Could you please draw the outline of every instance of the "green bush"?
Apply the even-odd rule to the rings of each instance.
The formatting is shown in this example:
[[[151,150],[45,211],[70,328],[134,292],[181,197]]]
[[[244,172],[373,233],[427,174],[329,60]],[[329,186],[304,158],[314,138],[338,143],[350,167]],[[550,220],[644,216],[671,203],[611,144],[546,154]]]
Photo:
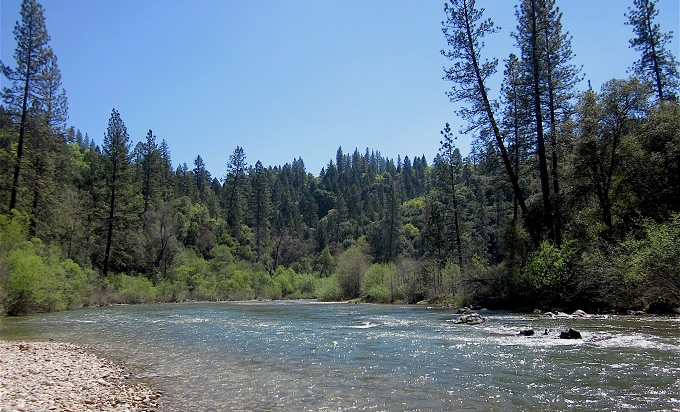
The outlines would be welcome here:
[[[95,274],[91,272],[87,273],[84,269],[70,259],[67,259],[56,263],[56,265],[50,265],[59,273],[61,282],[63,289],[63,297],[68,308],[75,308],[84,306],[90,304],[90,298],[94,289],[92,285],[92,278]]]
[[[347,298],[356,298],[360,296],[364,275],[370,264],[370,257],[368,253],[369,246],[362,237],[357,242],[349,247],[345,252],[341,254],[337,260],[336,274],[338,275],[341,287],[343,292],[343,296]]]
[[[312,274],[304,274],[300,276],[298,281],[300,298],[313,298],[316,288],[318,277]]]
[[[45,262],[43,258],[35,253],[35,249],[32,243],[24,242],[23,246],[9,253],[6,259],[9,270],[9,275],[6,286],[7,301],[5,306],[8,314],[15,315],[27,313],[63,310],[67,308],[67,303],[57,278],[53,275],[53,271]]]
[[[282,298],[283,294],[281,284],[276,279],[271,277],[266,271],[257,271],[251,274],[251,278],[255,292],[256,298],[261,299],[268,299],[273,300]]]
[[[186,301],[189,295],[189,291],[186,284],[180,281],[174,281],[165,279],[156,284],[157,293],[157,297],[158,301],[165,302],[181,302]]]
[[[221,286],[221,294],[230,300],[251,300],[256,298],[256,295],[251,284],[251,279],[247,272],[243,270],[236,270],[229,279],[226,280]]]
[[[317,283],[315,294],[318,300],[323,301],[338,301],[342,300],[344,296],[344,292],[341,286],[339,278],[336,274],[326,278],[320,278]]]
[[[625,283],[631,286],[643,300],[645,306],[656,303],[663,303],[674,308],[680,306],[680,214],[674,214],[670,220],[664,223],[647,222],[644,226],[644,237],[640,240],[629,239],[629,246],[632,252],[628,260],[629,266],[625,276]]]
[[[293,269],[287,269],[281,266],[278,266],[274,274],[273,279],[280,287],[283,297],[294,297],[299,295],[298,282],[298,276]]]
[[[364,296],[366,296],[369,301],[377,303],[388,303],[392,301],[393,297],[391,291],[395,289],[395,284],[396,266],[393,264],[373,264],[366,272],[363,279],[362,292]]]
[[[521,283],[520,287],[527,296],[529,302],[533,300],[540,306],[558,306],[566,303],[573,289],[572,278],[574,262],[576,255],[576,250],[573,246],[573,242],[566,241],[560,248],[549,242],[543,242],[538,249],[529,255],[529,260],[522,269],[520,279]]]
[[[131,304],[150,303],[156,301],[157,295],[157,291],[150,280],[142,276],[130,276],[123,274],[112,274],[107,279],[107,288],[109,290],[112,303]]]

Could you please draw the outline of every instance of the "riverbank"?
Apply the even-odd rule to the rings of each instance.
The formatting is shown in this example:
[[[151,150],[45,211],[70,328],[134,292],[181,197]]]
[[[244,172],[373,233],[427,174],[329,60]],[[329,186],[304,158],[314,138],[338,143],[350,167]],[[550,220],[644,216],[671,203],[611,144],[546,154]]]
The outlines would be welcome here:
[[[124,369],[81,348],[71,344],[52,342],[36,342],[0,341],[0,411],[62,410],[67,411],[155,411],[160,393],[152,391],[146,386],[128,381],[130,376]]]

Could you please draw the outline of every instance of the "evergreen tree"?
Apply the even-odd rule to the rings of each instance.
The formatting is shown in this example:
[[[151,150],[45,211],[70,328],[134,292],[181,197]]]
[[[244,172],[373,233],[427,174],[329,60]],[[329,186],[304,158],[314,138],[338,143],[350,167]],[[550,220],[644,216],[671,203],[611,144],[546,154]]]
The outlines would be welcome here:
[[[453,217],[455,240],[458,264],[461,272],[463,268],[463,260],[461,236],[461,227],[459,218],[458,195],[457,197],[456,184],[457,176],[460,165],[460,153],[455,147],[453,140],[455,139],[448,123],[446,123],[445,128],[440,132],[443,138],[439,152],[439,158],[443,164],[445,171],[439,177],[443,184],[450,200],[450,211],[449,215]]]
[[[506,68],[504,72],[504,81],[502,89],[502,99],[504,107],[503,119],[502,123],[505,134],[509,137],[509,142],[508,147],[514,169],[519,180],[521,173],[521,164],[528,158],[529,140],[530,109],[521,75],[519,59],[512,53],[506,61]],[[519,206],[517,197],[513,192],[513,220],[517,221],[519,216]]]
[[[21,22],[17,22],[14,29],[14,35],[17,45],[14,55],[17,64],[14,69],[2,64],[3,75],[10,81],[11,87],[3,89],[2,94],[7,107],[13,115],[19,118],[19,136],[14,171],[9,209],[14,209],[17,205],[17,200],[25,140],[29,121],[29,112],[35,104],[40,105],[37,89],[43,80],[41,74],[49,60],[52,53],[48,45],[50,38],[46,29],[42,6],[35,0],[23,0],[21,7]]]
[[[149,130],[146,136],[146,142],[143,143],[143,155],[142,159],[143,177],[143,188],[144,204],[143,213],[145,216],[149,209],[149,205],[155,190],[156,177],[160,160],[160,154],[158,146],[156,143],[156,136],[154,136],[152,130]]]
[[[162,195],[162,199],[166,202],[168,202],[174,192],[174,183],[170,149],[165,139],[163,139],[159,147],[160,165],[160,172],[159,181]]]
[[[634,63],[632,67],[634,74],[653,83],[659,100],[676,100],[680,82],[680,75],[678,71],[678,61],[671,51],[667,48],[672,38],[672,32],[661,33],[660,25],[653,20],[659,15],[656,6],[657,0],[634,0],[634,9],[629,8],[627,14],[628,20],[627,24],[632,26],[635,37],[630,40],[630,46],[637,50],[641,54],[640,59]]]
[[[103,275],[107,275],[111,267],[112,249],[116,246],[122,252],[123,247],[121,243],[114,246],[114,231],[122,232],[129,227],[123,224],[129,217],[129,206],[132,199],[131,186],[131,167],[129,155],[130,143],[126,127],[122,120],[118,111],[113,108],[106,134],[104,138],[103,153],[105,162],[106,182],[108,193],[108,209],[106,246],[103,265]],[[122,258],[118,265],[122,267]]]
[[[529,92],[528,96],[531,102],[535,119],[533,126],[533,132],[535,133],[536,153],[538,160],[540,183],[543,202],[543,221],[550,240],[555,240],[555,229],[547,160],[544,127],[545,116],[543,111],[545,102],[544,97],[545,86],[544,81],[546,72],[547,48],[544,33],[546,29],[548,8],[547,0],[522,0],[519,7],[516,11],[518,22],[517,31],[514,36],[521,51],[522,72],[526,78]]]
[[[197,155],[194,161],[194,165],[193,174],[195,181],[196,186],[198,190],[199,196],[199,200],[202,204],[205,202],[211,181],[210,173],[206,170],[204,162],[200,155]]]
[[[64,141],[64,125],[67,119],[68,106],[65,92],[61,84],[61,73],[58,67],[55,54],[49,52],[47,61],[40,74],[41,81],[37,85],[29,122],[32,138],[26,145],[29,181],[32,187],[31,226],[31,232],[33,236],[45,237],[49,230],[39,233],[39,222],[43,229],[48,229],[48,225],[43,224],[53,220],[53,216],[58,215],[57,210],[62,202],[58,202],[59,191],[57,185],[65,180],[57,175],[68,173],[68,167],[59,167],[63,160],[63,150],[59,143]]]
[[[251,220],[255,230],[256,254],[256,261],[260,261],[263,255],[263,246],[269,226],[269,222],[271,211],[270,186],[268,175],[261,162],[258,160],[252,173],[251,180],[250,205],[249,210],[251,214]]]
[[[240,225],[242,224],[243,212],[243,207],[241,203],[244,201],[244,190],[246,167],[247,167],[246,156],[242,147],[238,146],[230,156],[227,165],[227,173],[225,177],[225,192],[228,198],[227,207],[227,220],[234,234],[240,231]]]
[[[490,19],[482,20],[483,10],[475,9],[475,0],[456,0],[444,6],[447,17],[442,29],[450,49],[446,51],[442,50],[441,54],[453,62],[453,66],[445,70],[444,79],[453,82],[452,90],[447,93],[452,102],[462,101],[469,103],[471,107],[459,109],[458,114],[469,123],[466,133],[480,129],[490,131],[494,137],[509,179],[522,212],[527,216],[528,212],[523,193],[519,185],[517,174],[513,167],[497,122],[494,112],[495,103],[490,100],[486,83],[496,70],[497,60],[487,61],[481,61],[481,49],[483,45],[483,36],[497,32],[493,23]]]
[[[545,49],[545,67],[543,76],[545,84],[546,101],[547,105],[549,138],[551,153],[551,171],[553,196],[552,201],[554,220],[555,241],[560,246],[562,239],[562,220],[561,205],[562,201],[560,192],[558,160],[560,148],[560,130],[558,117],[565,118],[571,114],[571,101],[574,95],[574,89],[577,82],[581,80],[578,69],[571,62],[573,55],[571,48],[571,38],[568,33],[562,33],[561,12],[555,5],[555,0],[546,0],[545,11],[542,16],[542,34],[544,38]]]

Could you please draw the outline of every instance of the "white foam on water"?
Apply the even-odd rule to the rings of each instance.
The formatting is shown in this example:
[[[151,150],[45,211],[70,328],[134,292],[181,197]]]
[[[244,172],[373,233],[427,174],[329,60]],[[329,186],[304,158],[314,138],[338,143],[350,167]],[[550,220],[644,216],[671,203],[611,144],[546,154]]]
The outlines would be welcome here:
[[[380,325],[376,324],[375,324],[369,321],[364,321],[362,324],[358,325],[353,325],[347,326],[348,328],[359,329],[365,329],[374,328]]]

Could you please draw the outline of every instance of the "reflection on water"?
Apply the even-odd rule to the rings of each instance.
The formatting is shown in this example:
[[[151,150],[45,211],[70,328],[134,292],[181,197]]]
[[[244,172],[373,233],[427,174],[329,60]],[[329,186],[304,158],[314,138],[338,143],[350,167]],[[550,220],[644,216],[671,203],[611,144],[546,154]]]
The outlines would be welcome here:
[[[540,319],[534,316],[489,312],[490,323],[477,326],[457,325],[447,321],[455,316],[450,311],[423,307],[334,304],[307,302],[249,302],[241,303],[143,305],[90,309],[1,320],[0,337],[63,340],[89,346],[103,355],[131,364],[151,387],[164,391],[163,410],[349,410],[563,410],[568,408],[606,410],[637,408],[656,410],[680,409],[679,318]],[[580,330],[584,339],[577,341],[560,340],[555,337],[565,326]],[[538,333],[532,337],[517,336],[519,330],[532,326]]]

